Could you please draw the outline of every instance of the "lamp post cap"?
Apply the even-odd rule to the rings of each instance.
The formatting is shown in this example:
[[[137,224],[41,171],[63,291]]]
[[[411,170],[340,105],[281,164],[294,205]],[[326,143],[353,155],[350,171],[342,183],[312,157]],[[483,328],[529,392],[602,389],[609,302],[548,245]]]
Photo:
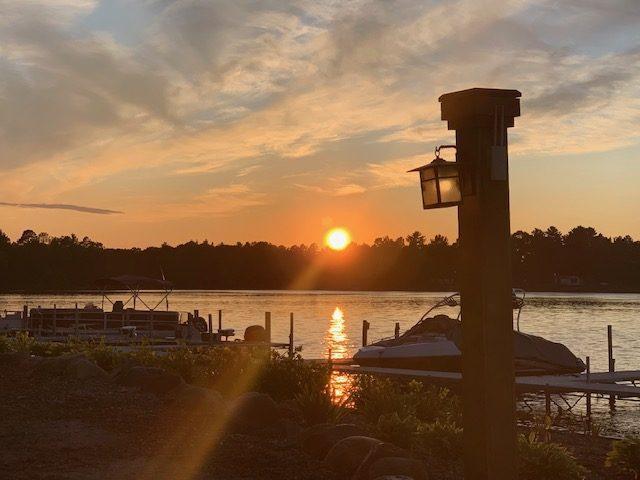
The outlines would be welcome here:
[[[513,99],[521,97],[521,92],[517,90],[507,89],[481,88],[471,88],[469,89],[446,93],[439,97],[439,102],[444,102],[450,100],[455,100],[465,98],[480,97],[503,98],[513,98]]]
[[[441,119],[447,121],[449,130],[457,129],[468,126],[485,127],[493,127],[495,116],[498,112],[504,118],[503,127],[512,127],[514,117],[520,116],[520,101],[521,93],[517,90],[477,88],[470,89],[447,93],[440,96],[439,100],[441,104]]]

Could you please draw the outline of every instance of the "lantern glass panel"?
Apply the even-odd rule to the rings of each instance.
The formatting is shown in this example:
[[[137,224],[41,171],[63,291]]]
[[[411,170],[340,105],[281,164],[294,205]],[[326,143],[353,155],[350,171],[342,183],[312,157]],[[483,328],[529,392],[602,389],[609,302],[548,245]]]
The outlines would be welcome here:
[[[421,182],[422,187],[423,205],[424,207],[436,205],[439,203],[437,194],[436,183],[436,179]]]
[[[427,168],[423,168],[419,171],[420,175],[421,181],[425,181],[436,178],[435,177],[435,168],[433,167],[425,167]]]
[[[443,178],[439,179],[441,202],[443,203],[460,202],[462,199],[460,186],[459,182],[459,178],[457,177]]]
[[[442,178],[443,177],[457,177],[458,175],[458,165],[452,164],[448,164],[446,165],[441,165],[437,167],[438,169],[438,177]]]

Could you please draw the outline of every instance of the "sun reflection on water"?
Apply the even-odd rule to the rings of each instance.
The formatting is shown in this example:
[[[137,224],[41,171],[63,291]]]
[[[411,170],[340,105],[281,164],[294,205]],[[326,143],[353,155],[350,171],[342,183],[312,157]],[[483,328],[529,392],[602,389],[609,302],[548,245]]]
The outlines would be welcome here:
[[[335,360],[347,358],[348,346],[348,338],[345,327],[345,316],[343,310],[337,305],[331,315],[329,326],[325,336],[326,349],[325,355],[328,359]],[[349,375],[333,372],[330,381],[330,386],[336,401],[340,402],[348,392],[351,381]]]

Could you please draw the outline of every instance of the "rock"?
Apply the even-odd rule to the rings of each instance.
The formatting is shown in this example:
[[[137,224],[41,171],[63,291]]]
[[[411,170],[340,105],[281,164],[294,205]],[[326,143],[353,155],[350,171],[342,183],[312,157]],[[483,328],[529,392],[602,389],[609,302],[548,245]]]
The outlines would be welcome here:
[[[176,392],[177,401],[188,408],[201,408],[208,409],[212,411],[219,411],[224,410],[226,406],[221,394],[217,391],[184,383],[182,387],[178,388]]]
[[[372,480],[416,480],[414,478],[402,475],[386,475],[378,477]]]
[[[80,380],[95,379],[108,379],[108,373],[91,361],[83,354],[68,354],[54,357],[35,357],[30,361],[33,365],[33,371],[43,374],[62,376],[67,378]]]
[[[147,392],[158,394],[166,393],[184,386],[184,380],[180,376],[176,374],[157,367],[136,366],[126,369],[120,370],[113,378],[117,384],[132,387],[136,387]]]
[[[341,424],[337,425],[323,424],[319,424],[306,429],[301,436],[301,445],[303,450],[316,459],[321,460],[325,457],[331,448],[339,441],[345,438],[353,436],[360,436],[364,435],[363,430],[355,425],[351,424]]]
[[[405,474],[405,470],[410,469],[412,474],[416,472],[423,472],[426,476],[426,471],[420,470],[421,462],[415,464],[408,451],[400,448],[393,444],[380,442],[371,449],[366,457],[360,464],[356,472],[353,476],[353,480],[369,480],[375,477],[391,474]],[[382,471],[370,470],[379,462],[388,458],[393,458],[397,460],[390,462],[382,462],[381,467]],[[424,480],[424,477],[420,477],[414,480]],[[394,470],[395,465],[398,471]],[[385,466],[388,467],[385,471]]]
[[[351,477],[356,471],[374,447],[382,442],[374,438],[363,436],[353,436],[344,438],[336,443],[329,451],[324,460],[325,464],[332,470],[337,473],[344,476]]]
[[[66,377],[82,380],[92,379],[103,380],[108,378],[109,376],[107,372],[97,365],[85,358],[81,357],[67,363],[64,373]]]
[[[69,365],[81,359],[87,359],[83,354],[65,354],[65,355],[50,357],[35,357],[34,366],[34,371],[40,373],[51,375],[63,375]]]
[[[415,459],[400,457],[385,457],[378,459],[372,463],[368,470],[368,479],[374,480],[381,477],[386,478],[392,477],[394,478],[403,477],[415,480],[428,480],[428,475],[424,464],[420,461]]]
[[[9,353],[0,353],[0,365],[4,365],[13,367],[17,367],[30,362],[31,358],[29,354],[24,352],[13,352]]]
[[[248,392],[236,398],[231,407],[231,413],[232,417],[231,426],[234,431],[241,432],[253,431],[276,426],[279,422],[280,418],[278,407],[272,398],[267,394],[256,392]]]

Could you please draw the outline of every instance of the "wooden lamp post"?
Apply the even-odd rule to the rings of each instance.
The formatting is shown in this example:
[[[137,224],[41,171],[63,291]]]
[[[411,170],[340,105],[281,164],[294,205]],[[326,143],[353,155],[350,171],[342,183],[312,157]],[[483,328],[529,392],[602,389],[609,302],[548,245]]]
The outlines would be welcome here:
[[[458,206],[461,259],[459,279],[462,315],[462,374],[465,480],[512,480],[516,478],[515,457],[516,439],[512,299],[510,252],[510,227],[507,144],[507,128],[514,126],[514,118],[520,115],[520,91],[474,88],[445,94],[440,97],[442,119],[448,121],[448,129],[456,131],[457,169],[459,173],[460,201],[453,204]],[[425,198],[425,188],[431,188],[423,185],[423,203]]]

